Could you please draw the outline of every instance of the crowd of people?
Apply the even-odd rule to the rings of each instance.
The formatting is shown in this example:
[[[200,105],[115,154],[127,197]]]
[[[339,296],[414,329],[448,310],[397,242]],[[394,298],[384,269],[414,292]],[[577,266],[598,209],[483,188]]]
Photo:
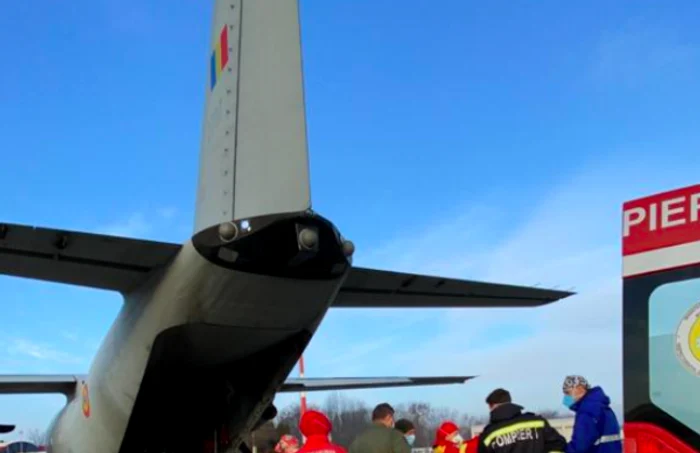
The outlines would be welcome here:
[[[436,430],[432,447],[434,453],[616,453],[622,453],[622,434],[618,420],[610,407],[610,399],[599,386],[591,386],[584,377],[573,375],[565,378],[562,388],[564,405],[575,413],[573,433],[569,442],[541,415],[524,411],[523,407],[513,402],[510,393],[504,389],[497,389],[491,392],[485,400],[490,412],[489,422],[480,434],[464,440],[456,423],[449,420],[444,421]],[[410,453],[415,440],[415,424],[409,419],[394,420],[395,411],[389,403],[381,403],[375,407],[372,413],[370,426],[351,443],[348,450],[333,443],[332,436],[333,425],[322,411],[309,410],[300,415],[299,428],[304,439],[303,444],[293,435],[283,435],[275,447],[275,453]]]

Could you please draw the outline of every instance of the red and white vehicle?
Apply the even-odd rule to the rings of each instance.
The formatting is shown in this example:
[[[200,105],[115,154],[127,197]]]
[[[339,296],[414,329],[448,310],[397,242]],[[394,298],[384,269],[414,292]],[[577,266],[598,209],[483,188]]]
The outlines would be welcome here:
[[[680,453],[700,451],[700,184],[626,202],[623,207],[623,370],[625,451],[631,453],[648,453],[653,452]]]

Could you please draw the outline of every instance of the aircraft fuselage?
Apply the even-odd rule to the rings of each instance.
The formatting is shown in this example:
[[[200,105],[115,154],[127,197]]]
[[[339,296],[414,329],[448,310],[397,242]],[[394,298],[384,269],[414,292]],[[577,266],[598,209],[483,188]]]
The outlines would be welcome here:
[[[203,257],[191,241],[187,241],[168,267],[152,276],[145,284],[126,295],[123,307],[102,344],[84,383],[79,383],[74,395],[58,416],[50,431],[49,451],[59,453],[141,451],[184,451],[202,444],[202,433],[225,429],[233,438],[252,429],[274,397],[275,391],[288,375],[331,304],[349,268],[331,275],[323,272],[323,278],[300,279],[244,272],[215,264]]]

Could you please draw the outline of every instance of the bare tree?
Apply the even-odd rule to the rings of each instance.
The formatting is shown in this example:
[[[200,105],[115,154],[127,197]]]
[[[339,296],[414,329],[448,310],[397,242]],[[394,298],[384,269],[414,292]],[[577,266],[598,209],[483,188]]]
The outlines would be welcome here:
[[[287,406],[278,412],[276,419],[278,429],[282,430],[283,429],[289,431],[285,434],[290,434],[300,438],[301,436],[298,426],[301,412],[299,404],[293,404],[288,406]]]
[[[356,437],[366,429],[370,422],[370,409],[363,401],[346,397],[338,392],[333,392],[325,401],[322,409],[333,425],[333,441],[341,446],[348,447]]]
[[[48,440],[47,432],[34,428],[27,431],[26,437],[27,441],[28,441],[38,446],[45,445]]]
[[[417,448],[430,446],[433,443],[434,433],[437,428],[434,424],[434,418],[432,415],[433,409],[429,402],[413,402],[412,403],[396,405],[396,419],[404,418],[410,420],[414,425],[416,432],[416,439],[414,444]]]
[[[299,428],[301,409],[299,404],[291,404],[282,409],[278,414],[275,420],[276,422],[277,429],[281,436],[283,434],[290,434],[295,436],[301,440],[301,434]],[[307,409],[314,409],[318,410],[318,407],[311,405]]]

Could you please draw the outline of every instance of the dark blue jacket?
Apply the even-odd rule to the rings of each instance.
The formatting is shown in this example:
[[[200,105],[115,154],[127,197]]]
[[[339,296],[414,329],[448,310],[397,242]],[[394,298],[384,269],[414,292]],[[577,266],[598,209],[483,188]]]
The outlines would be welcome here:
[[[620,426],[614,413],[610,407],[610,400],[600,387],[596,386],[588,390],[586,394],[570,408],[576,413],[572,437],[567,446],[566,453],[619,453],[623,451]]]

